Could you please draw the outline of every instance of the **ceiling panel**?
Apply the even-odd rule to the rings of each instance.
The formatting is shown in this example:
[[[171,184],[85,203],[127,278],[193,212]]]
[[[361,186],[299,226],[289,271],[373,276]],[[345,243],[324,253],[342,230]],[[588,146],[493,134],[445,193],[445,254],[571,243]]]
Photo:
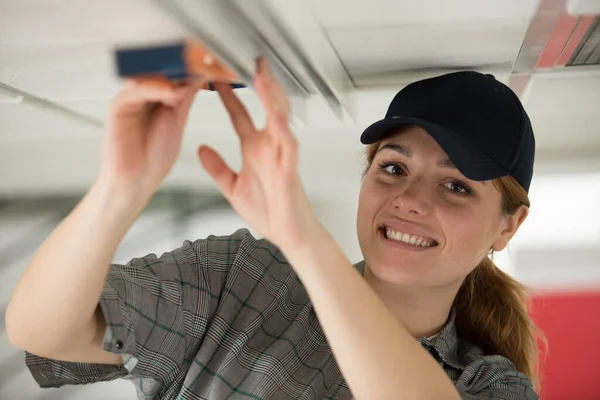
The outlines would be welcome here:
[[[106,44],[67,44],[25,46],[18,48],[9,49],[0,47],[0,57],[3,61],[0,65],[0,81],[19,89],[39,97],[55,100],[102,98],[108,99],[115,94],[119,87],[119,82],[116,76],[110,46]]]
[[[532,77],[524,97],[524,102],[533,124],[539,142],[547,149],[590,148],[597,148],[597,154],[600,158],[600,134],[598,129],[600,120],[600,70],[589,69],[578,72],[573,70],[547,73],[536,73]]]
[[[119,87],[113,64],[113,50],[118,45],[161,43],[186,36],[186,32],[148,0],[111,0],[99,2],[76,2],[68,0],[53,0],[49,1],[23,0],[18,1],[0,0],[0,77],[0,81],[37,96],[50,99],[105,98],[112,96]]]
[[[408,25],[419,23],[427,23],[434,24],[446,22],[467,21],[471,22],[488,20],[505,21],[528,19],[533,16],[540,0],[452,0],[423,0],[417,1],[379,0],[360,1],[334,0],[310,0],[315,14],[323,26],[327,29],[354,27],[379,27]],[[278,2],[284,4],[290,0],[279,0]]]
[[[532,76],[524,101],[532,112],[541,113],[550,115],[561,114],[600,114],[600,69],[587,69],[579,72],[574,69],[565,70],[561,72],[537,73]]]
[[[517,55],[531,19],[537,9],[539,0],[493,0],[489,1],[469,0],[427,0],[416,2],[404,2],[392,0],[379,0],[355,2],[349,8],[347,2],[340,0],[317,1],[313,0],[312,4],[315,14],[326,31],[353,80],[358,86],[391,84],[406,80],[399,71],[421,69],[435,70],[439,73],[466,68],[493,69],[495,73],[508,74]]]
[[[599,114],[589,114],[573,115],[559,114],[552,116],[535,112],[529,112],[536,136],[536,146],[538,149],[542,148],[546,150],[559,149],[565,150],[572,149],[595,149],[596,157],[600,159],[600,135],[598,132],[598,125],[600,118]]]
[[[24,102],[16,104],[0,104],[0,119],[1,123],[0,136],[0,140],[5,141],[11,141],[34,140],[39,137],[90,136],[95,136],[99,134],[100,129],[83,122],[74,119],[51,110]]]
[[[570,14],[579,15],[583,15],[600,14],[600,2],[597,0],[569,0],[567,3],[567,9]]]
[[[406,24],[393,27],[341,28],[329,30],[329,35],[344,64],[355,81],[382,74],[404,70],[427,68],[474,68],[478,66],[489,67],[504,66],[508,70],[516,57],[527,28],[528,20],[516,20],[501,22],[486,23],[474,21],[466,23],[452,22],[433,24]]]
[[[51,0],[47,1],[29,0],[0,0],[0,47],[11,47],[87,43],[109,43],[113,42],[130,43],[161,41],[177,38],[185,32],[149,0],[109,0],[94,2],[83,2],[68,0]]]
[[[100,135],[85,137],[80,136],[70,137],[63,135],[57,137],[47,136],[33,139],[5,141],[0,142],[0,195],[28,195],[74,193],[80,193],[89,187],[97,173],[100,157],[101,139]]]

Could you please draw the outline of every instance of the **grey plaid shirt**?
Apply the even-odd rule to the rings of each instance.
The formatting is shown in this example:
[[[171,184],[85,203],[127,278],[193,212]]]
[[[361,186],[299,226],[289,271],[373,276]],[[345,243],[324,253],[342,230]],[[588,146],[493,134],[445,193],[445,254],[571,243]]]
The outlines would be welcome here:
[[[103,343],[105,351],[122,354],[124,365],[103,365],[54,361],[26,353],[26,363],[39,386],[56,387],[67,384],[82,384],[123,378],[133,380],[140,399],[351,399],[352,395],[335,360],[306,291],[293,270],[276,247],[264,240],[257,240],[246,230],[239,230],[232,235],[185,242],[175,251],[133,259],[125,265],[112,264],[100,302],[107,325]],[[457,338],[452,313],[441,334],[433,339],[420,338],[420,342],[441,365],[464,399],[538,399],[528,378],[517,371],[511,362],[499,355],[484,355],[480,349]],[[363,273],[364,263],[355,266]]]

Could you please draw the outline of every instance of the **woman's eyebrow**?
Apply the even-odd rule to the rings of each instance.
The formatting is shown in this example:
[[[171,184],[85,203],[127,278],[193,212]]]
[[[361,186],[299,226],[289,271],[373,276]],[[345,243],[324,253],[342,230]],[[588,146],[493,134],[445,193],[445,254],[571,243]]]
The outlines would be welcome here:
[[[385,149],[389,149],[407,157],[408,158],[412,158],[412,151],[407,147],[399,144],[389,143],[388,143],[383,145],[379,148],[377,152],[379,152]]]
[[[448,158],[443,159],[439,160],[438,161],[436,164],[438,167],[447,168],[457,169],[457,168],[453,162]]]
[[[381,146],[378,150],[379,152],[385,149],[389,149],[407,157],[408,159],[412,158],[413,153],[411,149],[403,145],[394,143],[388,143]],[[441,159],[436,163],[438,167],[457,169],[456,165],[448,158],[444,158],[446,159]]]

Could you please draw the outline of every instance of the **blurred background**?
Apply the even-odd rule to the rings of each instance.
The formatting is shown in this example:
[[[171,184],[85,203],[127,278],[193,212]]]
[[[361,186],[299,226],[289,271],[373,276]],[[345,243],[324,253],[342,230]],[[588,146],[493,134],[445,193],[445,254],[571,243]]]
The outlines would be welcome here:
[[[23,353],[9,344],[4,328],[4,311],[15,284],[37,248],[80,199],[96,176],[107,106],[120,87],[113,57],[116,47],[153,45],[195,36],[212,42],[214,52],[229,55],[224,61],[243,65],[269,41],[272,55],[283,60],[282,72],[295,71],[302,85],[288,87],[294,106],[293,128],[301,144],[301,174],[315,211],[353,262],[361,259],[355,232],[356,205],[364,161],[359,135],[366,126],[383,117],[394,93],[413,80],[468,68],[491,74],[511,87],[520,97],[532,120],[537,142],[535,173],[530,193],[532,205],[530,216],[507,250],[496,256],[497,265],[532,288],[532,313],[548,337],[549,347],[542,364],[542,399],[600,399],[600,381],[597,374],[600,291],[600,0],[422,0],[418,2],[391,0],[221,0],[225,10],[214,1],[105,0],[101,2],[0,0],[0,315],[0,399],[135,399],[134,387],[126,381],[57,389],[39,389],[25,367]],[[132,257],[167,251],[208,234],[228,234],[245,225],[219,194],[196,158],[196,147],[203,142],[212,145],[235,167],[240,165],[238,142],[223,107],[213,92],[201,92],[193,106],[180,157],[164,185],[124,239],[113,261],[125,264]],[[265,120],[263,111],[251,88],[237,90],[258,126]],[[255,43],[231,39],[254,30],[265,29]],[[267,7],[277,24],[261,19],[260,7]],[[230,19],[245,23],[214,23]]]

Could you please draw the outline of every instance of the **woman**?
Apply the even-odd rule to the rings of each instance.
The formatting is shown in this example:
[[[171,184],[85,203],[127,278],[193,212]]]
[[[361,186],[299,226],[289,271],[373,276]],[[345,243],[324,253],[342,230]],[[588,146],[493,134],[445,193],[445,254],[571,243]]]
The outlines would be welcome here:
[[[524,308],[522,287],[495,267],[486,255],[504,248],[528,214],[527,193],[533,165],[533,137],[525,111],[510,90],[491,77],[475,73],[452,74],[411,84],[396,95],[385,119],[369,127],[360,139],[369,146],[359,205],[358,234],[365,261],[353,267],[313,215],[297,174],[297,142],[288,128],[289,104],[263,60],[258,63],[255,88],[268,114],[266,128],[257,131],[242,104],[227,85],[216,85],[242,143],[243,167],[235,174],[211,148],[199,147],[199,158],[232,206],[265,240],[256,240],[246,231],[189,242],[173,252],[133,259],[126,265],[109,265],[120,240],[166,176],[178,155],[183,129],[194,95],[201,85],[169,88],[146,84],[131,84],[117,97],[110,112],[100,174],[84,198],[40,248],[18,284],[7,311],[7,328],[12,342],[27,351],[26,362],[41,387],[94,382],[122,377],[134,380],[140,399],[297,399],[460,399],[538,399],[530,380],[535,380],[534,327]]]

